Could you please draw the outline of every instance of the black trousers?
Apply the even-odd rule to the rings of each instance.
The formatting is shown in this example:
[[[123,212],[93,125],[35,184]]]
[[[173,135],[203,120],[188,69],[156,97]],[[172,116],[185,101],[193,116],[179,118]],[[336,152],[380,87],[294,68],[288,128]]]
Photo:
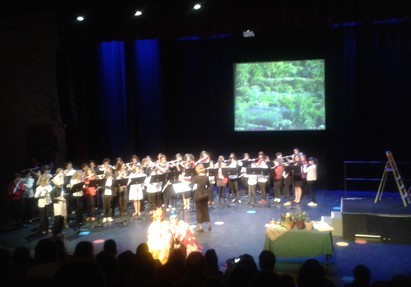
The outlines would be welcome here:
[[[40,208],[39,209],[40,220],[39,225],[39,232],[44,232],[48,233],[49,225],[49,218],[51,213],[52,207],[52,205],[50,204],[44,207]]]
[[[58,216],[54,216],[53,234],[53,235],[57,235],[61,233],[62,233],[63,228],[64,224],[64,217],[60,215]]]
[[[312,202],[317,203],[315,194],[314,189],[315,181],[307,181],[307,189],[308,195],[311,199]]]
[[[275,198],[281,198],[282,188],[283,188],[283,184],[281,180],[277,180],[275,181],[274,182],[274,190]]]
[[[24,204],[24,200],[22,199],[18,199],[20,200],[11,200],[11,214],[14,221],[15,221],[16,227],[19,227],[23,225]]]

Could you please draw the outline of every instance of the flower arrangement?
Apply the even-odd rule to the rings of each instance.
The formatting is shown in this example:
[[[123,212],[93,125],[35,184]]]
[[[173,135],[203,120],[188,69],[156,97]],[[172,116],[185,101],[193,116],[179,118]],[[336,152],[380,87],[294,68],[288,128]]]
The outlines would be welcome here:
[[[300,221],[306,221],[306,220],[308,217],[307,213],[304,210],[303,212],[299,212],[293,213],[293,221],[297,222]]]

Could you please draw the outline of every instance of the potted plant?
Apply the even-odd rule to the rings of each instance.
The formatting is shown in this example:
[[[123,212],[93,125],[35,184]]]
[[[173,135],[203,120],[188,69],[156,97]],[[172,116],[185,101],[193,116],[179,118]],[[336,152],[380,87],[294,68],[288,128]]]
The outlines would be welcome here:
[[[295,213],[293,217],[295,224],[295,225],[297,228],[298,229],[304,229],[305,225],[305,221],[307,217],[307,215],[305,211],[301,212],[299,212]]]
[[[309,217],[308,216],[305,220],[305,229],[308,231],[312,231],[313,229],[313,223]]]

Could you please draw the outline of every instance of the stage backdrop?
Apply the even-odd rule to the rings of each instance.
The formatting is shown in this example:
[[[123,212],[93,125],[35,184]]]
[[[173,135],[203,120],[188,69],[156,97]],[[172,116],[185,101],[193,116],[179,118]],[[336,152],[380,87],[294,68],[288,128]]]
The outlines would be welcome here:
[[[411,36],[409,22],[394,23],[376,23],[365,26],[355,24],[318,29],[283,30],[259,35],[254,38],[244,38],[238,35],[223,35],[212,37],[196,37],[177,39],[166,39],[132,40],[94,43],[82,40],[71,42],[58,53],[60,91],[59,96],[63,119],[67,125],[69,153],[67,158],[80,163],[92,158],[98,161],[107,156],[113,158],[121,155],[126,161],[133,152],[142,157],[148,154],[154,156],[160,151],[171,157],[177,152],[198,154],[203,149],[211,152],[213,158],[235,152],[239,158],[243,152],[249,152],[253,158],[261,150],[272,156],[279,150],[288,155],[296,145],[309,156],[318,157],[320,165],[320,178],[332,188],[343,187],[343,160],[385,160],[385,151],[390,148],[398,160],[410,160],[408,152],[411,141],[407,134],[411,124],[409,117],[411,82]],[[299,60],[303,59],[325,59],[325,73],[326,129],[322,131],[254,132],[234,132],[234,88],[233,69],[236,62],[256,61]]]

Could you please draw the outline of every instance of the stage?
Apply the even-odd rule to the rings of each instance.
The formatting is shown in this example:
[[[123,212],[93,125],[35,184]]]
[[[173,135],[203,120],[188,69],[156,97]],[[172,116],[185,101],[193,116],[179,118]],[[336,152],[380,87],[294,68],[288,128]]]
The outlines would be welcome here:
[[[343,234],[344,238],[351,239],[355,237],[365,237],[379,239],[386,242],[390,242],[402,244],[411,244],[411,214],[411,206],[404,207],[398,194],[394,193],[385,193],[381,200],[374,203],[375,198],[369,197],[355,197],[343,198],[341,202],[341,209],[343,224]]]
[[[193,226],[196,238],[203,247],[204,252],[210,248],[214,248],[218,254],[220,268],[224,270],[226,260],[246,253],[252,255],[257,261],[259,253],[263,250],[265,242],[265,225],[273,219],[280,220],[281,213],[300,210],[307,212],[312,221],[320,221],[322,216],[328,216],[333,212],[339,211],[341,203],[345,193],[343,191],[317,190],[318,207],[307,207],[308,198],[303,198],[300,204],[289,207],[285,207],[281,204],[266,206],[257,205],[252,209],[247,203],[248,197],[242,193],[241,204],[228,202],[210,207],[210,216],[212,223],[212,230],[201,233],[196,232],[194,204],[191,204],[191,210],[182,210],[182,201],[178,202],[175,212],[180,218]],[[348,238],[332,236],[333,253],[328,264],[324,255],[316,257],[327,270],[327,275],[338,282],[337,286],[343,286],[342,277],[352,276],[352,268],[359,263],[366,264],[372,271],[372,280],[385,279],[395,273],[409,273],[411,264],[411,258],[401,255],[411,252],[411,245],[396,244],[393,240],[389,241],[366,241],[367,244],[360,244]],[[151,221],[148,211],[144,211],[142,220],[132,219],[132,205],[129,205],[128,214],[124,225],[119,217],[115,218],[114,222],[95,227],[96,222],[86,224],[79,229],[72,222],[69,228],[64,230],[64,240],[68,252],[72,253],[77,243],[81,241],[88,241],[93,242],[96,254],[102,250],[104,240],[113,239],[117,242],[119,253],[128,250],[135,252],[136,247],[141,243],[146,241],[148,227]],[[0,247],[11,251],[18,246],[26,246],[33,251],[40,237],[36,233],[38,222],[34,222],[25,227],[16,230],[9,226],[3,226],[0,232]],[[299,268],[306,258],[283,258],[278,255],[276,269],[293,275],[297,274]],[[348,200],[343,200],[345,216],[358,216],[371,212],[364,209],[355,212],[354,205],[347,204]],[[399,196],[387,193],[378,205],[388,205],[391,195],[393,203],[398,203],[399,210],[403,210]],[[372,199],[375,193],[359,192],[347,192],[349,198],[365,198]],[[338,242],[346,242],[348,246],[340,246]],[[384,258],[384,264],[380,263],[380,258]],[[349,203],[359,203],[356,199]],[[166,212],[166,219],[171,214]],[[399,217],[405,217],[410,215],[404,214]]]

